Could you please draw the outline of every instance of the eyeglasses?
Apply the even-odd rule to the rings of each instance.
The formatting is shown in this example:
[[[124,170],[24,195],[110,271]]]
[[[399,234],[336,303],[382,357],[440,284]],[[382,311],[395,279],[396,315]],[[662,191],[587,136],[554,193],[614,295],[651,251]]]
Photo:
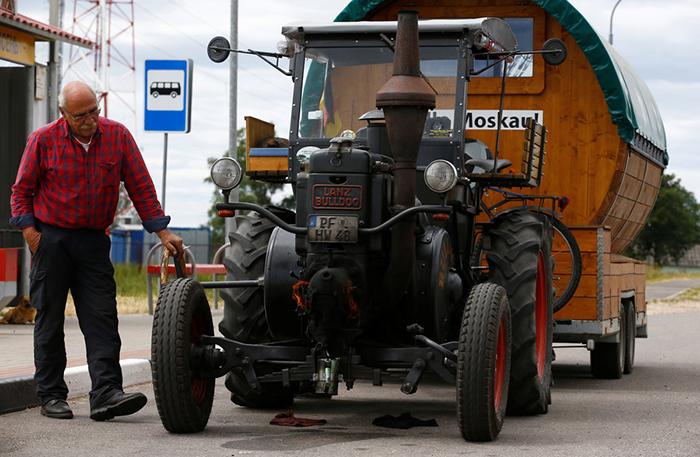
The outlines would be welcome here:
[[[89,116],[95,119],[100,115],[101,109],[99,105],[90,111],[86,113],[80,114],[75,116],[69,113],[67,110],[63,109],[63,112],[67,114],[76,122],[82,122]]]

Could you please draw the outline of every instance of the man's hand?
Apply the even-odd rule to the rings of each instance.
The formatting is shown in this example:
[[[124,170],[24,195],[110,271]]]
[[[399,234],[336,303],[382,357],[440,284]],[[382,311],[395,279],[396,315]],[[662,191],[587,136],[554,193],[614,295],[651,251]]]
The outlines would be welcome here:
[[[22,228],[22,232],[23,236],[27,243],[31,252],[35,254],[40,242],[41,237],[41,233],[37,231],[34,226],[30,226]]]
[[[158,237],[159,237],[165,248],[169,250],[172,255],[176,257],[181,254],[184,254],[183,241],[181,238],[167,230],[168,229],[164,229],[157,232],[156,233]]]

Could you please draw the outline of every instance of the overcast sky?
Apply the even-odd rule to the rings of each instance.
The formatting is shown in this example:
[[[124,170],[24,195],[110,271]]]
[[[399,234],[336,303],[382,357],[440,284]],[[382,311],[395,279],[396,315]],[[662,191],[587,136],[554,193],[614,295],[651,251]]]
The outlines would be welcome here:
[[[134,4],[136,64],[135,75],[128,72],[113,59],[111,77],[113,94],[109,100],[109,117],[123,122],[137,138],[160,197],[161,192],[164,134],[143,131],[144,61],[148,59],[193,59],[194,67],[191,132],[187,134],[170,134],[168,140],[166,212],[172,216],[172,227],[196,227],[205,223],[214,185],[202,183],[208,175],[207,157],[221,157],[228,148],[229,111],[228,62],[216,65],[206,57],[206,45],[216,35],[230,36],[230,4],[225,0],[136,0]],[[670,162],[667,172],[675,174],[683,186],[700,198],[700,156],[697,152],[700,141],[700,55],[700,0],[623,0],[615,12],[613,24],[614,44],[619,53],[640,73],[653,93],[665,124]],[[332,21],[350,0],[240,0],[239,5],[239,49],[275,51],[282,25],[297,21]],[[288,129],[292,81],[252,55],[240,55],[239,62],[237,123],[240,128],[244,125],[244,116],[250,115],[275,123],[280,135]],[[608,37],[611,11],[617,0],[569,0],[602,36]],[[48,22],[48,0],[18,0],[18,12],[43,22]],[[64,29],[70,31],[73,18],[74,0],[65,0]],[[130,35],[124,34],[113,43],[130,60]],[[79,7],[89,2],[78,0]],[[74,73],[67,79],[77,79]]]

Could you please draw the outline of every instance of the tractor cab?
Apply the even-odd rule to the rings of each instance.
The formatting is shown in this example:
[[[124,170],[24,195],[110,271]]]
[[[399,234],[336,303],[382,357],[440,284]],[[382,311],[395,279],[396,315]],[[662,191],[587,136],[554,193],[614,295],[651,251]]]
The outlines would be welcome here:
[[[294,49],[293,74],[295,83],[290,131],[290,153],[295,160],[290,160],[289,177],[295,183],[299,168],[310,148],[328,148],[330,139],[343,135],[355,138],[357,146],[388,157],[392,157],[383,112],[377,109],[376,94],[394,73],[394,56],[396,44],[396,22],[362,22],[358,23],[307,24],[303,23],[285,26],[282,31],[287,41],[287,49]],[[492,52],[513,51],[517,44],[511,28],[502,20],[494,18],[435,20],[419,21],[420,51],[420,76],[435,95],[435,107],[429,110],[423,130],[417,165],[420,174],[431,161],[443,159],[453,164],[457,170],[464,170],[465,137],[464,132],[468,80],[478,60],[482,69]],[[478,152],[486,149],[471,148]]]

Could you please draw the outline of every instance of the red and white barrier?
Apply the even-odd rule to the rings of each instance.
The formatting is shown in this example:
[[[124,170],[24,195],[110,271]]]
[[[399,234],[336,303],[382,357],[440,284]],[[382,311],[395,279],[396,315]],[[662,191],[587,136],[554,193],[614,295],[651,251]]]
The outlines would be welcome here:
[[[0,248],[0,309],[7,305],[17,294],[18,268],[18,259],[19,251],[23,248]]]

